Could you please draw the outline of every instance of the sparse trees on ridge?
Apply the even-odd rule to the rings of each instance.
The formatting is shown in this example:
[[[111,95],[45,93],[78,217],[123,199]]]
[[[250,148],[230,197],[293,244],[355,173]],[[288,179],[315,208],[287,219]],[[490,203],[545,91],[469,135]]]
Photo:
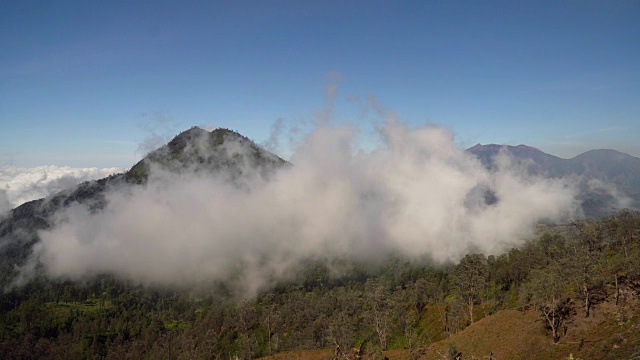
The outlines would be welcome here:
[[[568,292],[567,279],[567,275],[562,266],[556,263],[546,268],[532,270],[530,274],[530,281],[523,285],[522,294],[525,303],[531,303],[539,310],[547,328],[551,331],[552,337],[555,343],[559,341],[562,328],[573,313],[573,307]]]
[[[488,271],[487,260],[483,254],[467,254],[454,269],[452,275],[452,285],[457,295],[460,296],[468,307],[469,323],[474,323],[474,304],[480,300],[482,294],[486,288]]]

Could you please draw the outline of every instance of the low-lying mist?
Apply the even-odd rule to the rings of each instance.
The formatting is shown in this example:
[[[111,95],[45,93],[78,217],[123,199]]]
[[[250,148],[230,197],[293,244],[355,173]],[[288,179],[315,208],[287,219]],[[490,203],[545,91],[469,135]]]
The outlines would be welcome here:
[[[66,166],[58,166],[52,165],[29,168],[22,168],[10,165],[4,165],[0,167],[0,214],[18,206],[26,202],[46,197],[61,191],[65,189],[73,187],[82,182],[95,180],[124,171],[120,168],[74,168]]]
[[[470,251],[496,254],[516,245],[530,235],[538,222],[559,220],[574,215],[577,208],[575,188],[569,181],[528,176],[505,155],[500,161],[497,170],[489,171],[474,157],[454,145],[454,135],[445,129],[433,126],[414,128],[391,120],[379,127],[380,142],[369,151],[358,150],[356,142],[357,128],[346,126],[319,125],[305,136],[291,158],[292,166],[281,167],[267,179],[261,176],[247,176],[248,181],[240,187],[223,175],[185,171],[176,173],[153,167],[146,185],[116,188],[106,194],[108,204],[103,211],[95,213],[80,205],[71,206],[57,216],[55,226],[41,233],[25,272],[39,261],[49,277],[76,279],[89,275],[107,272],[143,284],[180,285],[237,278],[238,291],[249,296],[271,285],[273,281],[288,279],[298,266],[307,260],[328,260],[347,257],[363,261],[379,259],[390,254],[429,259],[437,263],[456,261]],[[233,144],[224,144],[234,151],[243,151]]]

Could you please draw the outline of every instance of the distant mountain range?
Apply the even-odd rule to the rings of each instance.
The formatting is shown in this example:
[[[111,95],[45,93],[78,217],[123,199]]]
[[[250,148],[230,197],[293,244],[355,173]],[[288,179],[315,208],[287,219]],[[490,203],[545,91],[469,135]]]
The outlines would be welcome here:
[[[564,159],[546,153],[536,148],[524,145],[512,146],[491,144],[487,145],[478,144],[466,150],[478,158],[488,169],[496,169],[497,154],[504,154],[526,169],[529,174],[553,178],[570,177],[579,183],[581,191],[580,197],[584,213],[588,217],[599,217],[610,214],[624,207],[640,208],[640,158],[610,149],[601,149],[588,151],[570,159]]]

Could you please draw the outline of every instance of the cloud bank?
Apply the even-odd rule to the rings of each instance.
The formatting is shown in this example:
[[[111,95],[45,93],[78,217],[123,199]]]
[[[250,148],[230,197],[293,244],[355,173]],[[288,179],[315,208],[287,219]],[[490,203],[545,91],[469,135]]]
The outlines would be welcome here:
[[[52,165],[46,166],[40,166],[32,168],[20,168],[10,165],[0,166],[0,213],[29,201],[46,197],[50,195],[74,186],[82,182],[99,179],[125,170],[120,168],[82,168],[60,167]]]
[[[272,281],[286,278],[303,261],[350,257],[361,260],[374,259],[393,253],[411,257],[427,257],[439,263],[457,260],[470,250],[496,254],[517,244],[530,233],[537,222],[571,216],[577,207],[575,188],[568,181],[545,179],[526,175],[504,157],[495,171],[488,171],[471,155],[454,145],[454,137],[448,130],[433,126],[412,128],[390,119],[379,127],[380,143],[370,151],[359,150],[356,141],[357,129],[347,126],[319,125],[304,137],[291,158],[293,165],[281,168],[267,180],[255,175],[247,186],[238,187],[223,177],[190,172],[170,173],[154,168],[146,185],[107,193],[108,206],[102,212],[93,214],[82,206],[74,206],[59,214],[55,228],[40,233],[42,241],[35,246],[31,262],[40,261],[49,276],[75,279],[96,273],[109,272],[137,282],[168,285],[193,284],[199,281],[222,280],[234,276],[244,294],[251,294],[270,285]]]

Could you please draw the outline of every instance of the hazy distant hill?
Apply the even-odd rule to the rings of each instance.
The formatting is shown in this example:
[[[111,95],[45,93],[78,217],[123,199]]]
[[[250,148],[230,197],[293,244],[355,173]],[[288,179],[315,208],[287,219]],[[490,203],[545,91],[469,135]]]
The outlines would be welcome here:
[[[495,157],[502,151],[521,161],[528,161],[528,170],[533,174],[538,174],[548,176],[563,176],[562,165],[564,159],[545,153],[536,148],[524,145],[512,146],[508,146],[493,144],[484,145],[478,144],[466,150],[477,156],[480,161],[486,166],[491,169],[495,168]]]
[[[600,179],[617,185],[619,189],[629,194],[635,194],[640,193],[640,159],[614,150],[602,149],[598,150],[592,150],[579,155],[569,160],[570,170],[574,173]]]
[[[574,177],[581,182],[583,209],[586,215],[592,217],[598,217],[613,213],[621,207],[640,208],[640,158],[635,157],[615,150],[603,149],[588,151],[570,159],[564,159],[543,152],[536,148],[524,145],[513,146],[492,144],[484,145],[478,144],[466,150],[478,157],[481,162],[490,169],[496,168],[496,156],[501,152],[506,154],[525,166],[530,174],[556,178],[561,177]],[[622,195],[617,198],[611,192],[604,191],[604,186]],[[620,204],[620,197],[624,197],[627,201]],[[598,181],[595,185],[593,180]]]

